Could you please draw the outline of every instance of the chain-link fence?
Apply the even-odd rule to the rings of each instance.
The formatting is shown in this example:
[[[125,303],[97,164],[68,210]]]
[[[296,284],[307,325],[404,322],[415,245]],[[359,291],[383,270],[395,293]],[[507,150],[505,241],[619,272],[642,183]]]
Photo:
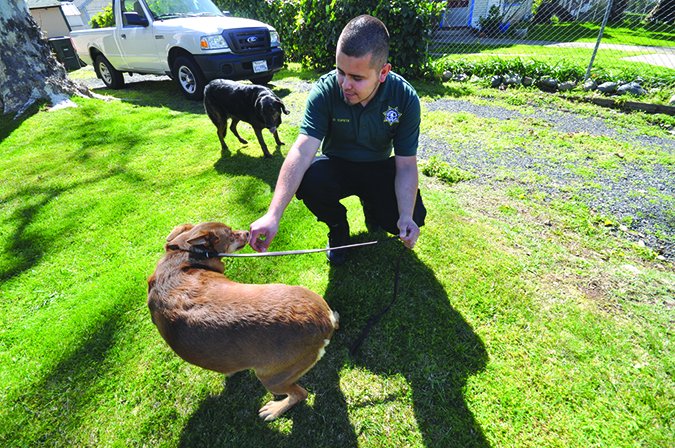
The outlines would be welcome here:
[[[620,72],[637,73],[651,78],[664,79],[667,84],[675,82],[675,0],[448,0],[446,9],[433,36],[433,42],[429,49],[430,56],[480,60],[487,58],[518,58],[546,62],[550,65],[561,64],[573,64],[585,67],[587,76],[594,72]]]

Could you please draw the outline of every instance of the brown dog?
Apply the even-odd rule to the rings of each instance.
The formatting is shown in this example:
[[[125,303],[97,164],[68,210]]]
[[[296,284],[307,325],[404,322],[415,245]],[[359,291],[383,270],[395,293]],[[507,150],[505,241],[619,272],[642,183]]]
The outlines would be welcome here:
[[[320,296],[303,287],[278,284],[261,285],[236,283],[223,276],[224,266],[219,257],[206,258],[203,252],[232,253],[244,247],[248,240],[248,231],[235,231],[221,223],[204,223],[196,225],[186,224],[174,228],[167,238],[166,254],[159,262],[154,273],[148,280],[148,304],[154,323],[169,346],[185,361],[207,369],[228,374],[252,368],[261,382],[272,394],[288,396],[280,401],[271,401],[259,410],[259,415],[267,421],[275,419],[297,403],[307,398],[307,391],[296,383],[321,357],[334,331],[338,326],[338,316]]]

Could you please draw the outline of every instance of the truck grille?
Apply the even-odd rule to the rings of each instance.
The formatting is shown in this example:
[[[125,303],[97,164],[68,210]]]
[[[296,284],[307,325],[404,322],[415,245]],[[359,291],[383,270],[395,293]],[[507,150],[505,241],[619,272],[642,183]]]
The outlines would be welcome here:
[[[254,28],[252,29],[240,29],[228,32],[226,32],[226,39],[233,52],[241,54],[254,53],[268,50],[270,46],[270,42],[269,31],[265,28]]]

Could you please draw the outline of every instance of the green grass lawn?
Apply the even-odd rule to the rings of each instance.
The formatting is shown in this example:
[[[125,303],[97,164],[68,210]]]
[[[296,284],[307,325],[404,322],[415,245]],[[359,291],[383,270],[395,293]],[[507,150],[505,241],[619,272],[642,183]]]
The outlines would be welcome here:
[[[243,229],[266,211],[283,157],[296,136],[306,97],[301,81],[317,77],[296,67],[282,73],[273,85],[292,113],[279,130],[286,145],[265,160],[250,127],[240,123],[239,132],[252,143],[243,146],[228,134],[229,154],[221,155],[216,132],[199,103],[184,101],[170,81],[142,82],[112,93],[121,100],[74,99],[80,107],[52,112],[37,109],[19,121],[0,120],[0,360],[0,445],[10,447],[60,446],[387,447],[671,447],[675,442],[672,330],[675,283],[673,264],[655,259],[652,252],[613,233],[588,210],[563,197],[548,203],[511,185],[487,188],[467,181],[449,185],[435,178],[421,177],[421,189],[430,214],[417,247],[403,255],[399,300],[368,337],[357,357],[349,357],[348,348],[370,316],[390,301],[393,285],[393,261],[403,248],[394,240],[358,250],[346,266],[331,269],[323,254],[278,258],[226,260],[226,275],[240,282],[301,284],[319,293],[341,314],[341,326],[320,363],[301,380],[311,398],[271,424],[258,420],[257,409],[271,398],[250,372],[227,377],[189,365],[172,353],[152,324],[146,304],[146,281],[162,254],[165,238],[176,224],[215,220]],[[324,247],[327,230],[295,199],[287,210],[272,250]],[[479,138],[497,147],[513,135],[492,125],[460,124],[464,119],[425,112],[423,131],[442,137],[452,118],[467,142]],[[568,157],[612,141],[556,135],[543,124],[527,123],[542,129],[530,138],[547,138],[546,148],[564,142]],[[586,105],[566,105],[581,113],[611,117],[617,125],[636,122],[642,132],[666,132],[643,115],[623,116]],[[424,102],[451,95],[480,103],[482,93],[462,92],[463,87],[417,85]],[[357,200],[346,200],[355,241],[369,241]],[[500,91],[498,101],[506,107],[523,108],[536,99]],[[651,164],[654,153],[635,147],[622,147],[625,157]],[[662,154],[659,163],[673,164]],[[264,136],[273,149],[271,134]]]

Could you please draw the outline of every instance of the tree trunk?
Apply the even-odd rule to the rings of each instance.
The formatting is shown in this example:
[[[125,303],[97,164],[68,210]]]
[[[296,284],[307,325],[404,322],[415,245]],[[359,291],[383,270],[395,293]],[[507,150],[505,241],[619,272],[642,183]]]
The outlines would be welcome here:
[[[0,0],[0,58],[0,111],[4,114],[14,114],[18,116],[36,102],[46,101],[54,105],[69,102],[69,97],[75,94],[82,96],[91,96],[89,90],[67,78],[67,74],[62,64],[55,59],[43,34],[29,12],[25,0]]]

